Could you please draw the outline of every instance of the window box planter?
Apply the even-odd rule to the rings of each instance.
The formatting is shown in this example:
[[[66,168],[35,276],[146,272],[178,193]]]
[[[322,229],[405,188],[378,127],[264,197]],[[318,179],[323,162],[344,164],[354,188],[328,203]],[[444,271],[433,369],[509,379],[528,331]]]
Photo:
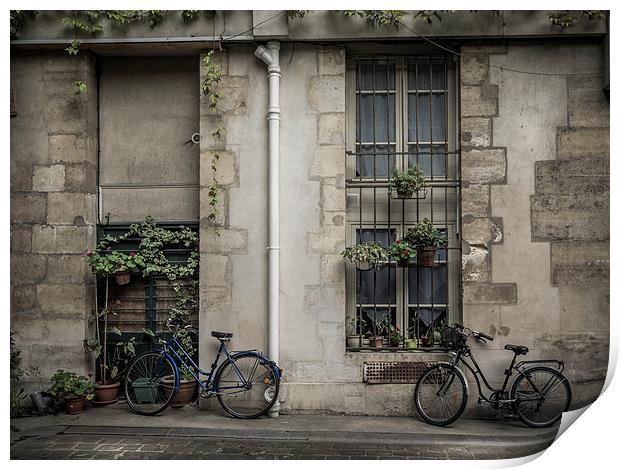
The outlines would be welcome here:
[[[119,285],[125,285],[130,283],[131,277],[131,272],[127,271],[127,272],[116,273],[115,276],[115,280],[118,286]]]

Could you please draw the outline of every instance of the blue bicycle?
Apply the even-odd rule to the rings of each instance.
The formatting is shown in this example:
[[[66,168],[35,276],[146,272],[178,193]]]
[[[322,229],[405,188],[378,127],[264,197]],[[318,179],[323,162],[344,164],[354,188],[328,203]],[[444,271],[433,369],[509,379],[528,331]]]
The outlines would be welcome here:
[[[211,335],[220,341],[219,349],[208,373],[199,368],[177,338],[181,326],[177,323],[169,321],[167,325],[173,333],[168,341],[163,343],[162,347],[136,357],[127,368],[124,386],[126,401],[131,410],[142,415],[156,415],[166,409],[172,402],[180,387],[181,379],[178,363],[192,374],[200,391],[200,397],[206,398],[216,396],[221,406],[231,415],[238,418],[257,418],[268,413],[278,398],[281,371],[276,364],[257,350],[233,352],[229,351],[225,344],[233,337],[232,333],[212,331]],[[196,328],[187,325],[184,330],[196,333]],[[217,368],[222,353],[225,357],[224,362]],[[204,381],[200,376],[207,376]]]

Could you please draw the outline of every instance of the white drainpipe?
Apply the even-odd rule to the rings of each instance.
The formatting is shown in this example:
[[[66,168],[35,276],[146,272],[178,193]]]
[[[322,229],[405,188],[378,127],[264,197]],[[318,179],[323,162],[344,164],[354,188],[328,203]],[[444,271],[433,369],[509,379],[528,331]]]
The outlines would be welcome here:
[[[268,226],[269,224],[268,259],[269,282],[268,291],[268,321],[269,325],[268,350],[268,356],[279,364],[279,262],[280,248],[279,225],[279,153],[280,105],[279,92],[281,72],[279,62],[279,54],[280,44],[276,40],[267,43],[267,48],[259,45],[254,54],[268,66],[269,93],[268,106],[268,149],[269,183]],[[269,413],[271,417],[278,417],[280,408],[280,404],[278,400]]]

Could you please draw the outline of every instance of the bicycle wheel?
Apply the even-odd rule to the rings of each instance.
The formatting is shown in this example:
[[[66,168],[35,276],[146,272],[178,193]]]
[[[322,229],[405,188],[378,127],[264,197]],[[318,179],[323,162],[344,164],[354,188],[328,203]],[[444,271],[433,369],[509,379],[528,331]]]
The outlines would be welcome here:
[[[267,413],[276,402],[279,391],[279,383],[278,374],[270,364],[266,363],[262,357],[255,353],[249,352],[234,355],[231,359],[227,359],[218,369],[214,381],[214,385],[220,405],[231,415],[238,418],[257,418]]]
[[[431,367],[421,376],[416,385],[414,397],[415,405],[419,415],[427,423],[438,426],[445,426],[454,422],[464,411],[468,397],[468,391],[465,378],[459,369],[449,364],[438,364]]]
[[[174,387],[176,370],[170,359],[158,352],[148,352],[134,359],[127,370],[124,389],[127,404],[133,412],[143,415],[154,415],[163,411],[171,402],[175,393]]]
[[[550,367],[541,366],[527,369],[516,379],[511,388],[511,398],[515,412],[524,423],[531,427],[545,427],[550,426],[559,420],[563,412],[568,410],[572,395],[569,383],[565,376]]]

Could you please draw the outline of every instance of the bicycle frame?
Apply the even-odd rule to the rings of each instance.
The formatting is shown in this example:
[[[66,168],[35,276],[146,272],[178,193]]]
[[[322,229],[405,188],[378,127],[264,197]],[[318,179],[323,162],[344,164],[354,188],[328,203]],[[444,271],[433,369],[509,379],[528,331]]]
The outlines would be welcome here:
[[[480,367],[471,352],[470,348],[466,346],[457,351],[455,358],[450,363],[456,367],[460,361],[472,374],[476,382],[477,387],[480,400],[496,405],[502,402],[512,402],[512,400],[502,400],[501,398],[507,391],[508,382],[514,371],[523,376],[531,384],[533,391],[540,396],[544,396],[543,394],[522,370],[525,364],[556,363],[561,374],[565,366],[562,361],[554,360],[521,361],[515,365],[517,354],[514,354],[510,366],[504,371],[505,377],[504,381],[500,389],[494,389],[489,383]],[[490,393],[488,398],[484,395],[480,378],[482,378],[483,384]],[[470,358],[473,368],[465,359]],[[529,400],[534,402],[538,398],[534,398]],[[492,399],[492,395],[495,395],[496,399]],[[546,383],[545,388],[550,385]]]
[[[174,334],[167,343],[162,348],[155,348],[155,351],[161,352],[169,357],[172,361],[176,368],[177,378],[179,375],[179,365],[177,361],[187,369],[197,382],[202,390],[207,392],[216,393],[224,390],[237,389],[242,390],[248,386],[248,382],[237,366],[234,359],[236,355],[245,351],[230,352],[225,345],[225,341],[221,341],[215,358],[210,367],[208,372],[201,369],[195,362],[177,339]],[[220,360],[222,353],[230,361],[238,377],[242,383],[241,385],[221,387],[213,387],[213,378]],[[274,362],[270,360],[258,351],[252,351],[259,355],[259,357],[267,363],[273,365],[278,379],[280,379],[280,370]],[[179,390],[180,384],[175,382],[175,390]],[[201,376],[206,376],[206,380],[201,380]]]

